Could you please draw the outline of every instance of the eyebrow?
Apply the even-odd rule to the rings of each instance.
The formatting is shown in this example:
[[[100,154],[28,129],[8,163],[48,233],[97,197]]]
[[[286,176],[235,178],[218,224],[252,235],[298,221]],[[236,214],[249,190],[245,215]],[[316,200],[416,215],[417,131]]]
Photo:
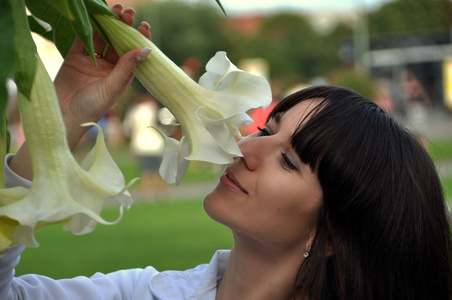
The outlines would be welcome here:
[[[273,117],[274,121],[278,124],[279,124],[282,118],[283,114],[282,112],[280,112],[276,113]]]

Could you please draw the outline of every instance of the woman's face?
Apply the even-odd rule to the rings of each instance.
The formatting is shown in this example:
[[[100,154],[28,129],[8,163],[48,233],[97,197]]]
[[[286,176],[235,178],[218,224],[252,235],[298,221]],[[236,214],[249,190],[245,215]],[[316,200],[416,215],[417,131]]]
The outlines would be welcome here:
[[[234,162],[227,167],[216,188],[205,197],[204,208],[211,218],[229,227],[236,235],[253,239],[269,245],[285,245],[289,247],[297,246],[300,242],[306,242],[316,221],[317,212],[321,203],[322,193],[316,174],[312,172],[309,166],[301,162],[297,154],[290,144],[290,138],[300,121],[319,101],[311,100],[301,102],[283,114],[281,120],[271,119],[263,130],[249,136],[239,143],[244,157],[236,158]]]

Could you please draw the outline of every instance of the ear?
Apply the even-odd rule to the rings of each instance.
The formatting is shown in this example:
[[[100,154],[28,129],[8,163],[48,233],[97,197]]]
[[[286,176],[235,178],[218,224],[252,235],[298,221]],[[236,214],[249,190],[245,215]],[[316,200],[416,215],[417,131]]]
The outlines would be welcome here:
[[[326,256],[328,257],[333,255],[334,253],[334,249],[332,245],[331,244],[331,239],[328,244],[327,250],[326,252]],[[312,234],[306,243],[306,249],[311,249],[314,240],[315,234]]]
[[[311,249],[312,245],[314,240],[315,234],[311,234],[311,235],[306,243],[306,247],[307,251],[309,249]]]

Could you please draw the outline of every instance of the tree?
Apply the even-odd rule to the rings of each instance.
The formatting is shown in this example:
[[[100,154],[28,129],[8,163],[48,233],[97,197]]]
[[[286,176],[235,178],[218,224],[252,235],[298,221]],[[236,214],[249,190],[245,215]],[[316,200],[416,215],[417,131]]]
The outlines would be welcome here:
[[[296,78],[300,81],[313,76],[319,75],[328,69],[327,63],[328,59],[328,54],[320,50],[324,41],[322,37],[315,31],[308,20],[302,16],[289,13],[281,13],[270,17],[263,22],[257,37],[253,43],[253,48],[255,55],[264,58],[269,62],[272,76],[284,79]]]
[[[368,15],[369,23],[369,30],[371,34],[378,34],[392,32],[419,32],[435,30],[446,29],[450,26],[451,22],[450,13],[452,9],[452,2],[448,0],[398,0],[387,4],[383,6],[378,10]]]
[[[140,8],[137,8],[137,15],[136,20],[143,21],[147,21],[151,26],[152,37],[157,46],[170,58],[178,65],[182,65],[185,59],[192,56],[196,56],[204,66],[207,62],[217,51],[225,49],[226,42],[223,32],[224,23],[226,19],[219,8],[213,3],[200,3],[196,5],[180,1],[166,1],[164,2],[152,2],[144,5]]]

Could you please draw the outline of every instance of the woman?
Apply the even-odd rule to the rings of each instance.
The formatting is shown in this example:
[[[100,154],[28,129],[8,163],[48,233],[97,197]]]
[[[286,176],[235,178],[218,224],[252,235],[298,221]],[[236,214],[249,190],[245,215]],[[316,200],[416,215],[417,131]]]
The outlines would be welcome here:
[[[201,265],[192,270],[159,272],[151,268],[118,271],[107,275],[97,274],[92,277],[56,281],[37,275],[28,275],[13,279],[13,268],[18,262],[22,246],[9,249],[0,260],[0,299],[286,299],[450,299],[452,294],[451,254],[452,250],[451,234],[440,183],[433,164],[428,155],[415,138],[376,105],[355,92],[340,87],[318,86],[296,92],[280,102],[271,113],[266,126],[239,143],[243,155],[227,167],[216,188],[205,197],[204,206],[208,216],[232,229],[235,246],[229,251],[218,251],[208,265]],[[9,161],[10,170],[22,176],[27,168],[26,161],[17,158],[28,153],[24,150]],[[59,92],[60,98],[75,104],[78,91],[61,88],[75,94]],[[138,50],[119,60],[133,70]],[[68,137],[72,145],[76,144],[81,132],[72,135],[71,125],[68,129]],[[75,113],[63,105],[66,121],[69,126]],[[128,23],[133,17],[133,12],[127,10],[121,15]],[[77,115],[93,120],[97,119],[83,110]],[[129,82],[129,76],[122,76],[124,82]],[[114,10],[120,14],[121,7],[115,6]],[[105,103],[112,103],[111,96]]]
[[[218,289],[219,296],[231,269],[231,281],[248,289],[248,280],[259,279],[255,283],[265,296],[275,290],[276,282],[285,281],[286,297],[276,296],[267,299],[451,299],[451,236],[440,183],[433,164],[428,155],[414,137],[371,101],[349,90],[338,87],[318,86],[299,91],[284,99],[271,113],[266,127],[258,134],[249,137],[239,145],[244,156],[227,168],[219,186],[205,198],[205,207],[209,216],[233,229],[234,243],[225,273]],[[276,269],[259,278],[256,274],[266,271],[258,268],[270,263]],[[237,299],[237,297],[226,297],[221,299]],[[304,251],[306,259],[300,258]],[[293,278],[297,279],[294,287]],[[255,299],[266,299],[262,296]]]

